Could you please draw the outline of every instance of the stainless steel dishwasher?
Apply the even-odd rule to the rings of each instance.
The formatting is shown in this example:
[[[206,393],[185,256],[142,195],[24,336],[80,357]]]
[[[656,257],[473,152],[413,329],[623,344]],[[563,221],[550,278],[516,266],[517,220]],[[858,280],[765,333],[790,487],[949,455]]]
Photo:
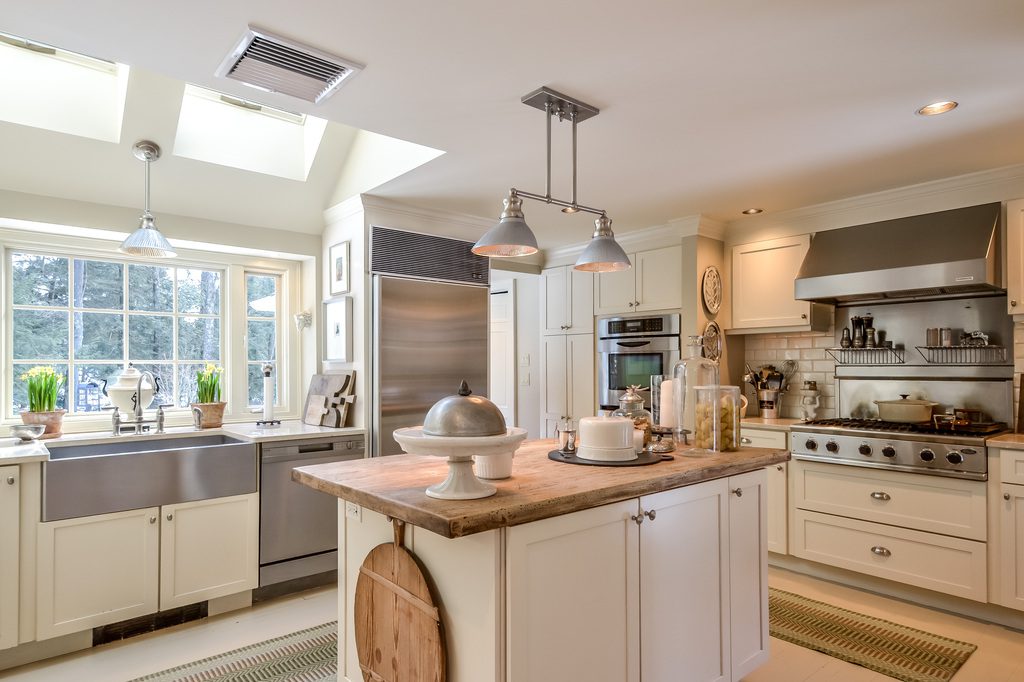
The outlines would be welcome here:
[[[294,482],[291,477],[292,468],[362,458],[366,452],[362,434],[328,439],[291,441],[261,445],[260,478],[260,570],[259,583],[261,587],[318,574],[337,569],[337,499]]]

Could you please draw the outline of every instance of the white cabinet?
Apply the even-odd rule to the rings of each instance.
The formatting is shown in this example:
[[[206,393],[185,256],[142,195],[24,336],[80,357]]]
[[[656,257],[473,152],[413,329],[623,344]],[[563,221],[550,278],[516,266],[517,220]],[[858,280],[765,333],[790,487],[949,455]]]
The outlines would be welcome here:
[[[767,551],[783,554],[788,554],[788,461],[766,467],[767,481]],[[788,449],[788,433],[784,431],[751,428],[743,425],[741,429],[741,444],[746,447],[758,447],[780,449]]]
[[[239,592],[256,587],[258,582],[258,498],[256,493],[170,505],[161,507],[160,571],[160,609],[164,610]]]
[[[571,265],[544,269],[542,274],[541,291],[543,334],[591,334],[595,331],[593,327],[594,307],[594,286],[592,273],[575,270]]]
[[[252,494],[114,513],[38,524],[37,559],[37,640],[45,639],[254,588],[258,582],[258,495]]]
[[[731,329],[778,329],[826,331],[831,321],[831,307],[794,299],[794,281],[810,244],[809,234],[777,239],[738,245],[731,248],[731,282],[732,312]]]
[[[510,528],[507,533],[508,682],[555,679],[619,682],[676,682],[684,670],[686,680],[695,682],[739,680],[768,658],[767,567],[765,548],[765,473],[756,471]]]
[[[578,418],[595,414],[595,370],[594,337],[591,333],[568,335],[546,336],[542,338],[542,348],[541,385],[543,437],[547,438],[554,437],[554,429],[559,418]]]
[[[19,605],[20,515],[19,511],[20,499],[20,474],[18,465],[0,467],[0,650],[18,645],[19,633]]]
[[[1024,199],[1007,202],[1006,243],[1007,248],[1006,266],[1007,307],[1010,314],[1024,314]]]
[[[1000,605],[1024,611],[1024,485],[1012,485],[1002,484],[1000,494],[1000,506],[999,525],[1000,529],[998,562],[999,590],[994,601]]]
[[[664,310],[676,310],[682,307],[682,246],[674,246],[628,254],[633,266],[630,270],[598,274],[594,280],[594,308],[596,314],[615,314]]]

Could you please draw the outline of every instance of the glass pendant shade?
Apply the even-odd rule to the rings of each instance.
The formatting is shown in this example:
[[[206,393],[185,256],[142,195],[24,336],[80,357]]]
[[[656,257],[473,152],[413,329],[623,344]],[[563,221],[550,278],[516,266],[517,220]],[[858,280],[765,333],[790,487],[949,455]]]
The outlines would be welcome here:
[[[584,250],[575,264],[574,269],[589,272],[612,272],[625,270],[631,268],[631,262],[621,246],[615,241],[611,226],[611,219],[602,214],[595,222],[596,228],[591,241]]]
[[[504,209],[498,223],[484,234],[474,245],[471,250],[473,254],[489,257],[515,257],[533,254],[539,252],[536,237],[526,223],[521,208],[523,199],[511,192],[504,202]]]
[[[163,258],[177,256],[176,252],[169,242],[157,229],[152,215],[147,211],[140,219],[140,227],[123,241],[119,248],[122,253],[144,257]]]

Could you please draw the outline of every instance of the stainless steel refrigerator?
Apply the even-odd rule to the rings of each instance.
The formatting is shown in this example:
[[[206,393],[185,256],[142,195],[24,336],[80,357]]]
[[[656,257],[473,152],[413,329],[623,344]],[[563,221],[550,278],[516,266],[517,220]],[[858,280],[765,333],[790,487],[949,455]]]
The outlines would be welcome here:
[[[440,398],[456,393],[462,380],[466,380],[475,394],[486,395],[488,388],[488,310],[487,261],[468,253],[472,243],[434,237],[428,239],[441,240],[447,244],[424,242],[426,235],[415,235],[420,247],[414,248],[403,242],[403,262],[429,258],[437,271],[432,278],[401,277],[388,272],[373,272],[373,319],[371,456],[399,454],[402,450],[392,437],[393,430],[401,427],[421,425],[428,410]],[[374,256],[382,241],[379,228],[374,228],[371,256],[371,269],[403,270],[403,266]],[[449,262],[446,268],[443,245],[460,255],[463,250],[471,257],[460,259],[471,267],[466,272]],[[441,281],[438,276],[469,279],[472,283]],[[421,260],[416,271],[423,272]]]

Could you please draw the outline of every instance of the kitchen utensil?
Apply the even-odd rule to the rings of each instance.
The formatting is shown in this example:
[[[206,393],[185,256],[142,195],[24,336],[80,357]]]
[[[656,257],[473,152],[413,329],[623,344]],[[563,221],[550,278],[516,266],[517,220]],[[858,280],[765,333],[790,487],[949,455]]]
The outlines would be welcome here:
[[[492,485],[482,481],[474,474],[473,461],[485,457],[511,457],[528,434],[525,429],[512,427],[503,435],[470,437],[462,436],[432,436],[423,432],[423,427],[406,427],[394,430],[393,436],[405,452],[416,455],[426,455],[447,458],[449,467],[447,478],[442,482],[426,489],[426,495],[435,499],[452,500],[478,499],[494,495],[497,489]]]
[[[965,408],[954,408],[954,414],[958,419],[962,419],[969,423],[979,423],[989,421],[987,415],[979,409]]]
[[[354,633],[359,664],[366,680],[446,680],[446,659],[443,628],[440,612],[430,588],[431,582],[425,570],[413,555],[403,546],[405,523],[393,518],[394,542],[377,545],[367,554],[360,567],[356,582],[354,606]]]
[[[776,390],[763,389],[757,391],[758,405],[758,417],[766,419],[774,419],[779,417],[779,404],[780,392]]]
[[[852,344],[851,334],[849,327],[844,327],[842,331],[842,335],[840,341],[840,348],[850,348]]]
[[[937,414],[932,417],[933,425],[938,429],[955,430],[959,427],[969,426],[970,421],[959,417],[954,414]]]
[[[479,396],[473,396],[467,382],[463,379],[456,395],[447,396],[437,401],[428,411],[423,423],[423,434],[433,436],[453,436],[464,437],[501,436],[507,431],[504,417],[495,404],[486,398]]]
[[[863,318],[857,316],[851,317],[851,323],[853,327],[853,331],[852,348],[864,348],[864,332],[865,328]]]
[[[865,331],[865,348],[875,348],[877,344],[876,339],[876,330],[872,327],[868,327]]]
[[[559,420],[557,427],[557,434],[559,442],[559,451],[567,453],[574,453],[576,449],[576,435],[577,433],[575,420],[568,418]]]
[[[311,377],[305,405],[302,412],[304,423],[315,426],[324,426],[336,428],[345,426],[349,409],[356,396],[354,394],[355,387],[354,378],[355,370],[338,370],[328,374],[315,374]]]
[[[13,424],[10,428],[10,436],[18,438],[25,442],[37,439],[43,434],[46,428],[44,424]]]
[[[879,409],[879,418],[884,421],[904,423],[919,423],[931,421],[933,408],[939,405],[939,403],[924,399],[909,399],[909,395],[901,393],[901,398],[897,400],[877,400],[873,401]]]
[[[798,366],[796,360],[787,360],[782,363],[781,369],[783,376],[783,388],[786,389],[790,384],[790,380],[797,370]]]

